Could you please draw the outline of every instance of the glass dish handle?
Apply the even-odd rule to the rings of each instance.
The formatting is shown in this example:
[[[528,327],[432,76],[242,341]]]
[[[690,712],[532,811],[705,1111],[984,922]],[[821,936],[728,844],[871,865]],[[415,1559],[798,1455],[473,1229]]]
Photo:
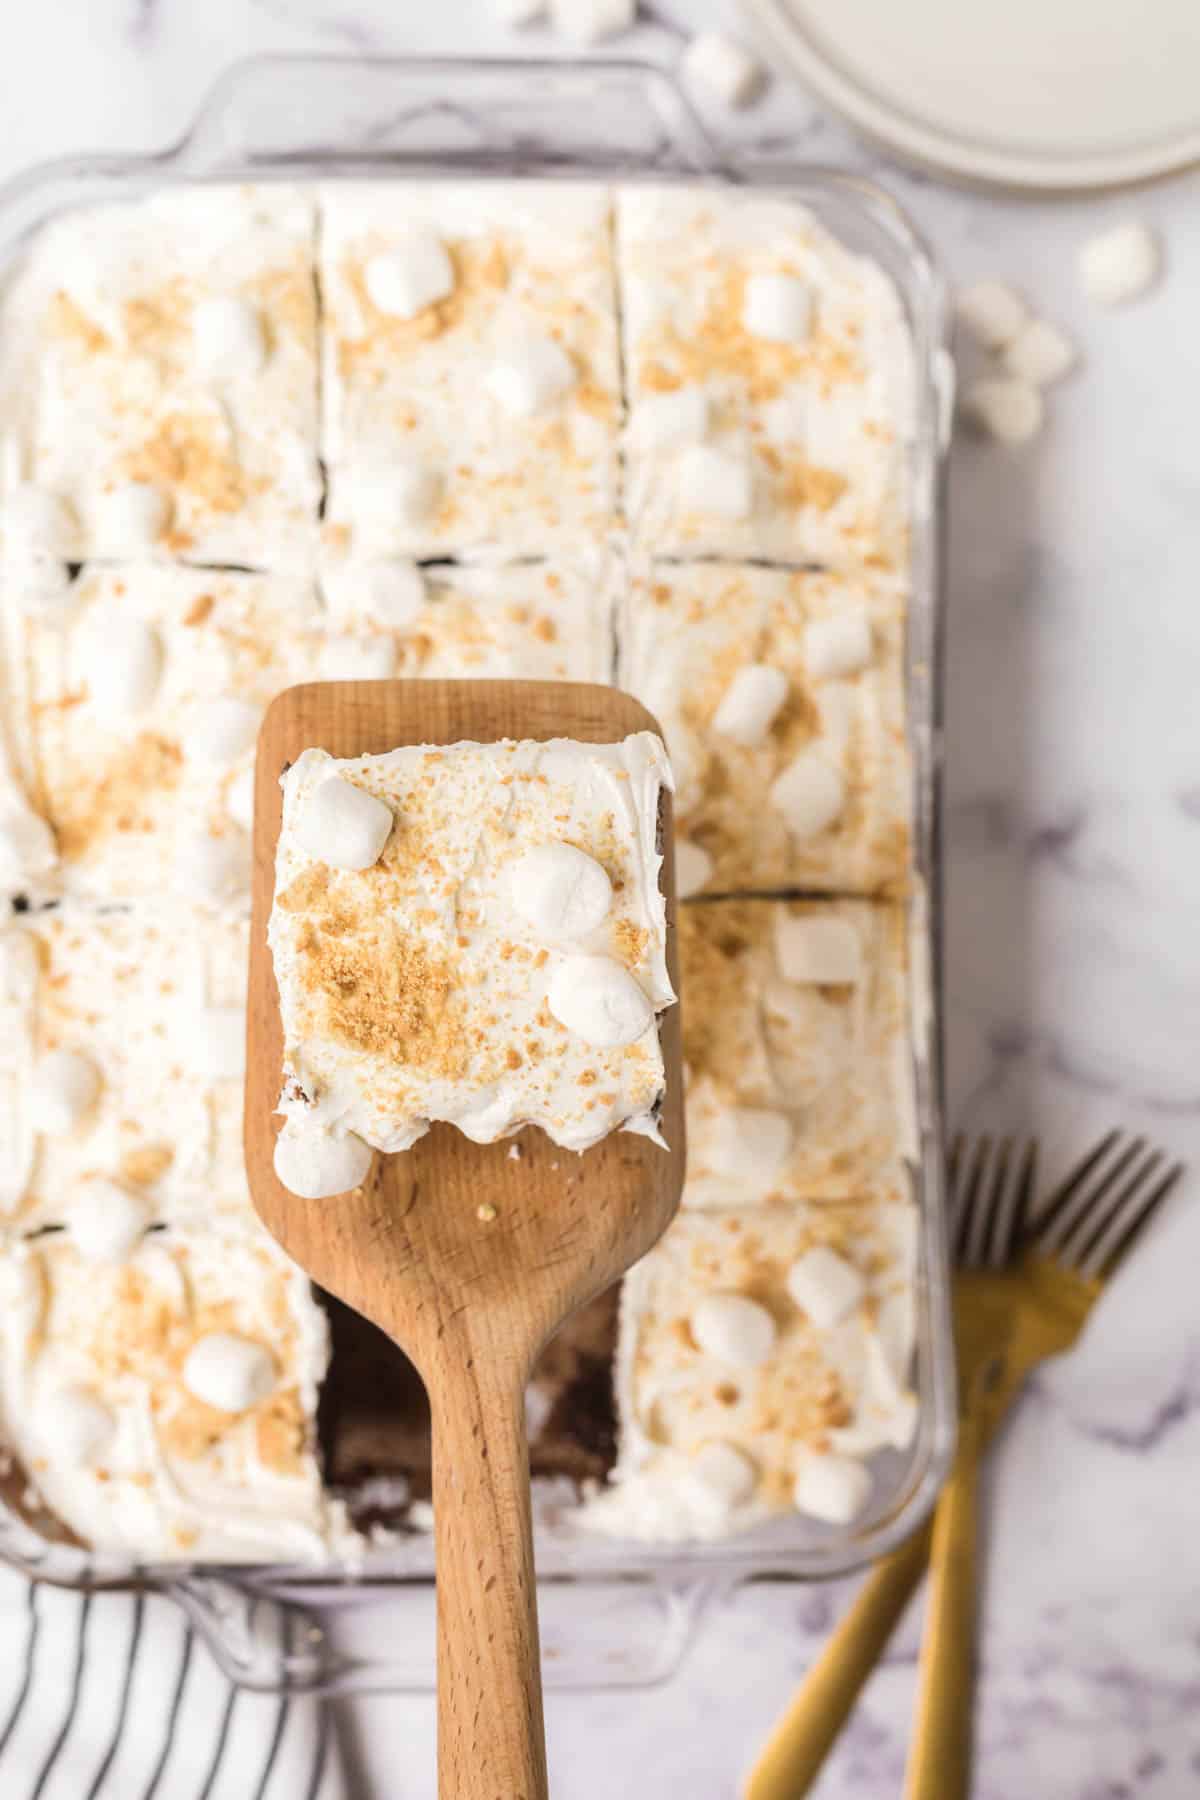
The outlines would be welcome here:
[[[523,161],[543,176],[557,165],[566,173],[586,175],[590,166],[609,177],[622,172],[718,175],[726,172],[715,147],[672,77],[646,63],[615,60],[585,62],[533,59],[375,59],[286,56],[247,59],[226,72],[207,98],[189,134],[165,160],[186,176],[252,175],[257,164],[277,174],[397,173],[407,168],[423,177],[492,172],[519,175]]]

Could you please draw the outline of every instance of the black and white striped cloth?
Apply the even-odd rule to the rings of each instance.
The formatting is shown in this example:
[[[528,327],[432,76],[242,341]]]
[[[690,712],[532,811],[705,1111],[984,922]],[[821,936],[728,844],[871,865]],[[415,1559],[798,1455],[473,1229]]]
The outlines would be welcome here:
[[[180,1609],[162,1596],[99,1593],[91,1596],[31,1583],[10,1570],[0,1568],[0,1795],[5,1800],[346,1800],[329,1704],[311,1696],[281,1698],[238,1689],[224,1676]],[[294,1628],[289,1616],[280,1609],[269,1628],[285,1633]]]

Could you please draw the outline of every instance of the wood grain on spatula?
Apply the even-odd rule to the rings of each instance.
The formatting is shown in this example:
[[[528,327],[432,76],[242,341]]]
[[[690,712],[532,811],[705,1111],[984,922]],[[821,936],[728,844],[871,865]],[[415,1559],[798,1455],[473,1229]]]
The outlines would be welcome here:
[[[658,725],[635,700],[615,689],[583,684],[488,681],[315,683],[285,691],[268,710],[259,737],[256,778],[245,1142],[250,1187],[258,1214],[291,1256],[321,1285],[385,1330],[415,1362],[428,1388],[432,1413],[438,1618],[439,1790],[443,1800],[538,1800],[547,1793],[523,1401],[526,1381],[539,1348],[573,1310],[614,1281],[659,1238],[677,1207],[684,1168],[679,1007],[659,1021],[667,1080],[661,1127],[669,1152],[634,1133],[615,1133],[579,1157],[530,1128],[520,1134],[521,1158],[510,1158],[511,1139],[483,1146],[440,1124],[406,1153],[376,1159],[367,1184],[336,1199],[305,1201],[281,1186],[272,1166],[283,1051],[278,997],[267,939],[281,811],[280,773],[306,748],[321,746],[337,758],[379,754],[405,744],[562,738],[606,744]],[[664,797],[668,967],[676,990],[673,853],[669,794]]]

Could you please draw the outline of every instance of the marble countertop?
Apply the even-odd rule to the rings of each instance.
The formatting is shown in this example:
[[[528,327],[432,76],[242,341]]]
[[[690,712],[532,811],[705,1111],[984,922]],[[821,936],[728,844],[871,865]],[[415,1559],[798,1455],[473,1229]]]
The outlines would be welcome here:
[[[790,87],[778,82],[757,108],[709,123],[748,145],[870,170],[911,209],[952,279],[993,272],[1012,280],[1082,345],[1082,369],[1052,395],[1043,437],[1023,452],[959,441],[951,456],[947,842],[949,1090],[956,1125],[1037,1131],[1059,1166],[1114,1123],[1139,1128],[1184,1156],[1200,1156],[1200,955],[1200,754],[1194,696],[1200,688],[1200,481],[1193,434],[1200,369],[1198,187],[1191,177],[1130,197],[1053,203],[999,199],[947,188],[881,163]],[[979,1724],[978,1799],[1175,1800],[1200,1790],[1200,1562],[1194,1553],[1200,1440],[1199,1180],[1191,1181],[1098,1310],[1082,1347],[1035,1382],[993,1461]],[[545,32],[507,33],[481,0],[441,0],[437,8],[364,0],[58,0],[6,33],[0,177],[68,149],[153,147],[175,138],[228,62],[256,51],[559,53]],[[621,1794],[727,1796],[852,1591],[853,1583],[818,1589],[758,1585],[718,1606],[675,1680],[653,1692],[550,1695],[548,1723],[554,1793],[566,1800]],[[919,1617],[907,1620],[821,1781],[825,1800],[886,1800],[900,1791],[914,1687]],[[421,1800],[433,1795],[433,1699],[408,1697],[346,1704],[342,1723],[357,1796]],[[1077,289],[1075,250],[1101,223],[1133,213],[1155,222],[1167,246],[1168,277],[1150,299],[1120,314],[1090,312]],[[616,47],[673,63],[688,24],[719,18],[717,0],[674,0]]]

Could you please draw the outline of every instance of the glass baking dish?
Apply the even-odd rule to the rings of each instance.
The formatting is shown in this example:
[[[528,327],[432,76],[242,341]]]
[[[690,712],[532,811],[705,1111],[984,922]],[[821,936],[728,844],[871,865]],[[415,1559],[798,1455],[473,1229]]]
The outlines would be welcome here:
[[[731,158],[711,144],[672,80],[651,66],[630,62],[395,60],[266,58],[239,64],[222,79],[187,135],[171,149],[145,156],[74,156],[32,169],[0,189],[0,273],[40,224],[62,210],[136,195],[167,183],[378,176],[679,180],[780,189],[809,207],[844,243],[876,260],[893,277],[909,317],[918,374],[917,429],[912,456],[913,587],[906,676],[915,786],[915,883],[910,908],[912,986],[911,1035],[918,1149],[911,1175],[920,1216],[916,1372],[921,1418],[913,1447],[880,1458],[874,1506],[850,1529],[832,1529],[795,1515],[722,1543],[667,1547],[611,1541],[573,1531],[561,1494],[539,1493],[536,1527],[546,1679],[550,1686],[642,1685],[669,1676],[692,1638],[704,1606],[729,1586],[755,1577],[820,1580],[858,1568],[905,1538],[930,1510],[953,1445],[954,1381],[944,1240],[939,981],[941,910],[939,802],[942,743],[942,475],[952,394],[943,288],[926,250],[891,197],[862,179],[828,170]],[[256,1689],[343,1691],[433,1685],[432,1539],[417,1533],[371,1551],[362,1572],[137,1567],[42,1538],[0,1501],[0,1557],[40,1580],[83,1588],[154,1588],[181,1603],[231,1678]],[[264,1634],[255,1627],[265,1597],[299,1608],[298,1629]],[[403,1635],[379,1610],[394,1607],[398,1588],[409,1594]]]

